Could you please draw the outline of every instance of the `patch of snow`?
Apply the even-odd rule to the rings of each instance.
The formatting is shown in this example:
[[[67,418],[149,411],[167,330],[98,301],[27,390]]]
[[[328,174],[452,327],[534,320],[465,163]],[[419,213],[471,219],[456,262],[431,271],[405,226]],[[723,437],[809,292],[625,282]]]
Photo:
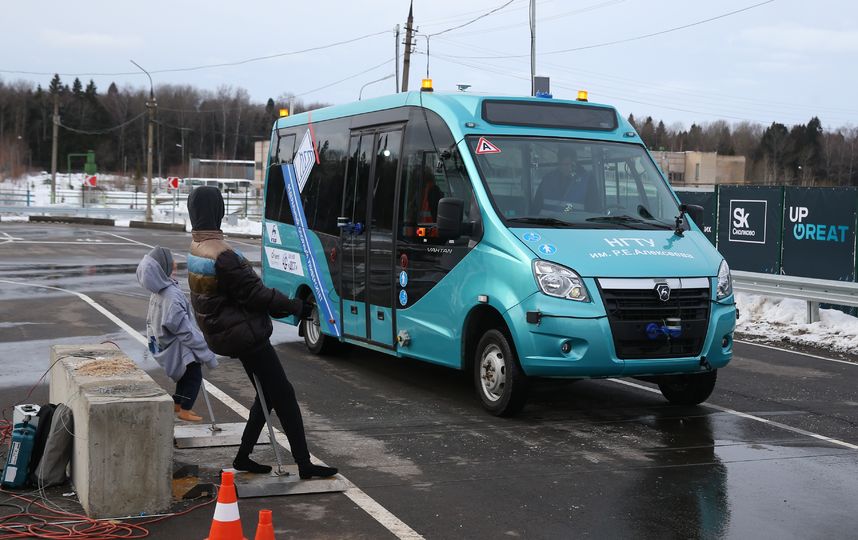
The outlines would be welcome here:
[[[769,297],[736,292],[735,296],[740,315],[736,329],[740,334],[775,342],[784,342],[821,348],[846,353],[854,353],[858,347],[858,319],[835,309],[820,309],[820,322],[807,323],[807,304],[803,300]]]

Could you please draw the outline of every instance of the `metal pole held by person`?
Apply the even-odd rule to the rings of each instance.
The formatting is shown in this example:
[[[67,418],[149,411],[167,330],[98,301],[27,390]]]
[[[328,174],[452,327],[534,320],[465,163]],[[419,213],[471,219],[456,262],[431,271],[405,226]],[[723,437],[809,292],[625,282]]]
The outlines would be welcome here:
[[[283,470],[283,465],[278,446],[275,439],[274,430],[270,420],[270,415],[264,395],[263,388],[258,378],[255,373],[253,376],[258,398],[259,398],[265,420],[268,430],[270,443],[274,451],[278,466],[276,475],[288,475],[288,472]]]

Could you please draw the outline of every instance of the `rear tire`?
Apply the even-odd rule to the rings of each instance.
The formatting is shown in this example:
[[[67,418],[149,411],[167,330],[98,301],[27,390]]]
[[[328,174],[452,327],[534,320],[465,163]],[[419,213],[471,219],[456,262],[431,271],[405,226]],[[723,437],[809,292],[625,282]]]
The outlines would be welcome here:
[[[491,329],[484,334],[477,345],[474,361],[474,382],[476,391],[485,409],[495,416],[512,416],[519,412],[526,404],[528,389],[528,379],[519,366],[517,358],[510,345],[507,337],[499,330]]]
[[[670,403],[678,405],[697,405],[707,400],[713,391],[716,383],[717,375],[717,370],[713,370],[709,372],[698,374],[690,374],[667,376],[660,378],[658,382],[659,389],[663,395]]]
[[[313,304],[312,318],[300,320],[301,334],[303,335],[306,347],[312,353],[316,355],[326,355],[335,353],[340,343],[334,337],[324,334],[321,330],[320,312],[314,297],[311,293],[304,301]]]

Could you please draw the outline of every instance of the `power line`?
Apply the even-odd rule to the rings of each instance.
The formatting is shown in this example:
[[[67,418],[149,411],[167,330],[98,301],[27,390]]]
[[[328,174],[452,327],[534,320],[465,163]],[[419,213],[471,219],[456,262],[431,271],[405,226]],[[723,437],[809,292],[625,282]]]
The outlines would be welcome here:
[[[555,20],[573,15],[585,13],[625,2],[627,0],[609,0],[600,3],[570,11],[560,13],[546,16],[537,19],[538,22],[546,22]],[[525,22],[521,22],[506,25],[493,27],[470,32],[470,35],[477,35],[520,27],[529,24]]]
[[[677,106],[673,100],[670,105],[642,100],[633,97],[603,92],[599,92],[604,96],[611,99],[670,110],[713,117],[719,119],[726,119],[738,121],[746,121],[765,124],[773,120],[762,120],[758,117],[752,118],[725,113],[723,108],[713,111],[699,110],[700,108],[689,108]],[[443,55],[435,55],[435,57],[444,61],[481,71],[524,81],[530,81],[528,76],[521,75],[499,66],[490,66],[460,61],[454,57]],[[797,120],[793,118],[784,121],[785,114],[770,114],[778,121],[792,123],[801,123],[805,120]],[[565,82],[561,80],[552,85],[566,90],[576,91],[577,88],[560,83]],[[742,111],[737,114],[744,114]]]
[[[380,35],[390,33],[389,29],[345,40],[300,50],[277,53],[269,55],[254,57],[236,61],[177,68],[170,68],[148,71],[152,73],[162,73],[185,72],[224,67],[236,66],[259,61],[300,54],[326,49],[355,42]],[[54,75],[83,77],[98,76],[117,76],[140,75],[139,71],[130,72],[76,73],[36,72],[29,71],[0,69],[0,73],[6,73],[32,75],[43,75],[50,76]]]
[[[393,59],[388,59],[383,62],[356,73],[314,89],[297,94],[292,94],[292,97],[302,97],[355,78],[370,72],[394,61]],[[238,110],[247,110],[259,105],[250,104],[244,107],[235,107],[208,109],[179,109],[159,106],[160,111],[183,113],[192,113],[199,114],[231,112]],[[177,126],[169,126],[174,128]]]
[[[448,28],[444,30],[426,35],[433,37],[439,35],[459,29],[474,23],[499,11],[505,8],[517,0],[509,0],[501,5],[470,20],[462,24]]]
[[[785,116],[798,113],[817,114],[822,111],[834,114],[858,114],[856,110],[818,105],[804,105],[794,102],[785,102],[751,98],[718,93],[710,93],[702,91],[671,88],[669,96],[674,101],[683,94],[701,101],[715,102],[717,106],[721,107],[732,102],[742,102],[733,104],[736,107],[749,109],[754,112],[766,111]],[[583,78],[605,79],[618,84],[633,84],[635,88],[646,87],[663,91],[663,85],[577,68],[572,69],[562,65],[545,62],[543,66]],[[442,37],[438,38],[443,42],[456,46],[459,50],[470,48],[474,50],[491,52],[491,49]],[[605,87],[614,90],[626,90],[626,86],[618,88],[605,84]],[[450,58],[456,58],[452,55],[446,55]],[[586,86],[592,86],[589,81]],[[783,112],[786,108],[790,112]]]
[[[144,111],[136,116],[118,125],[100,130],[82,130],[70,127],[59,122],[59,126],[69,131],[82,134],[91,135],[107,134],[108,133],[116,130],[128,125],[146,115],[148,111]]]
[[[389,59],[362,71],[325,85],[299,94],[295,94],[294,97],[300,97],[305,96],[341,83],[360,76],[370,72],[399,59]]]
[[[539,53],[541,56],[566,53],[603,47],[635,41],[674,32],[696,26],[734,15],[774,2],[776,0],[765,0],[765,1],[736,10],[702,20],[679,26],[670,28],[656,32],[624,39],[559,50],[549,51]],[[503,55],[481,56],[461,56],[458,58],[469,59],[491,59],[524,58],[529,57],[528,53],[523,55]]]

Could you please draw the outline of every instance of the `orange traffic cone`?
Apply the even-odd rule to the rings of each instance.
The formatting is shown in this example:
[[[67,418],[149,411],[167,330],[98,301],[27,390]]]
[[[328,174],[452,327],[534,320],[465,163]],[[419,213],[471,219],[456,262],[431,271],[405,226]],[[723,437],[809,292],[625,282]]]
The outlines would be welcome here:
[[[247,540],[243,535],[234,483],[234,472],[223,471],[221,485],[218,494],[218,498],[209,535],[206,540]]]
[[[259,515],[259,521],[254,540],[275,540],[274,531],[272,520],[272,510],[260,510]]]

